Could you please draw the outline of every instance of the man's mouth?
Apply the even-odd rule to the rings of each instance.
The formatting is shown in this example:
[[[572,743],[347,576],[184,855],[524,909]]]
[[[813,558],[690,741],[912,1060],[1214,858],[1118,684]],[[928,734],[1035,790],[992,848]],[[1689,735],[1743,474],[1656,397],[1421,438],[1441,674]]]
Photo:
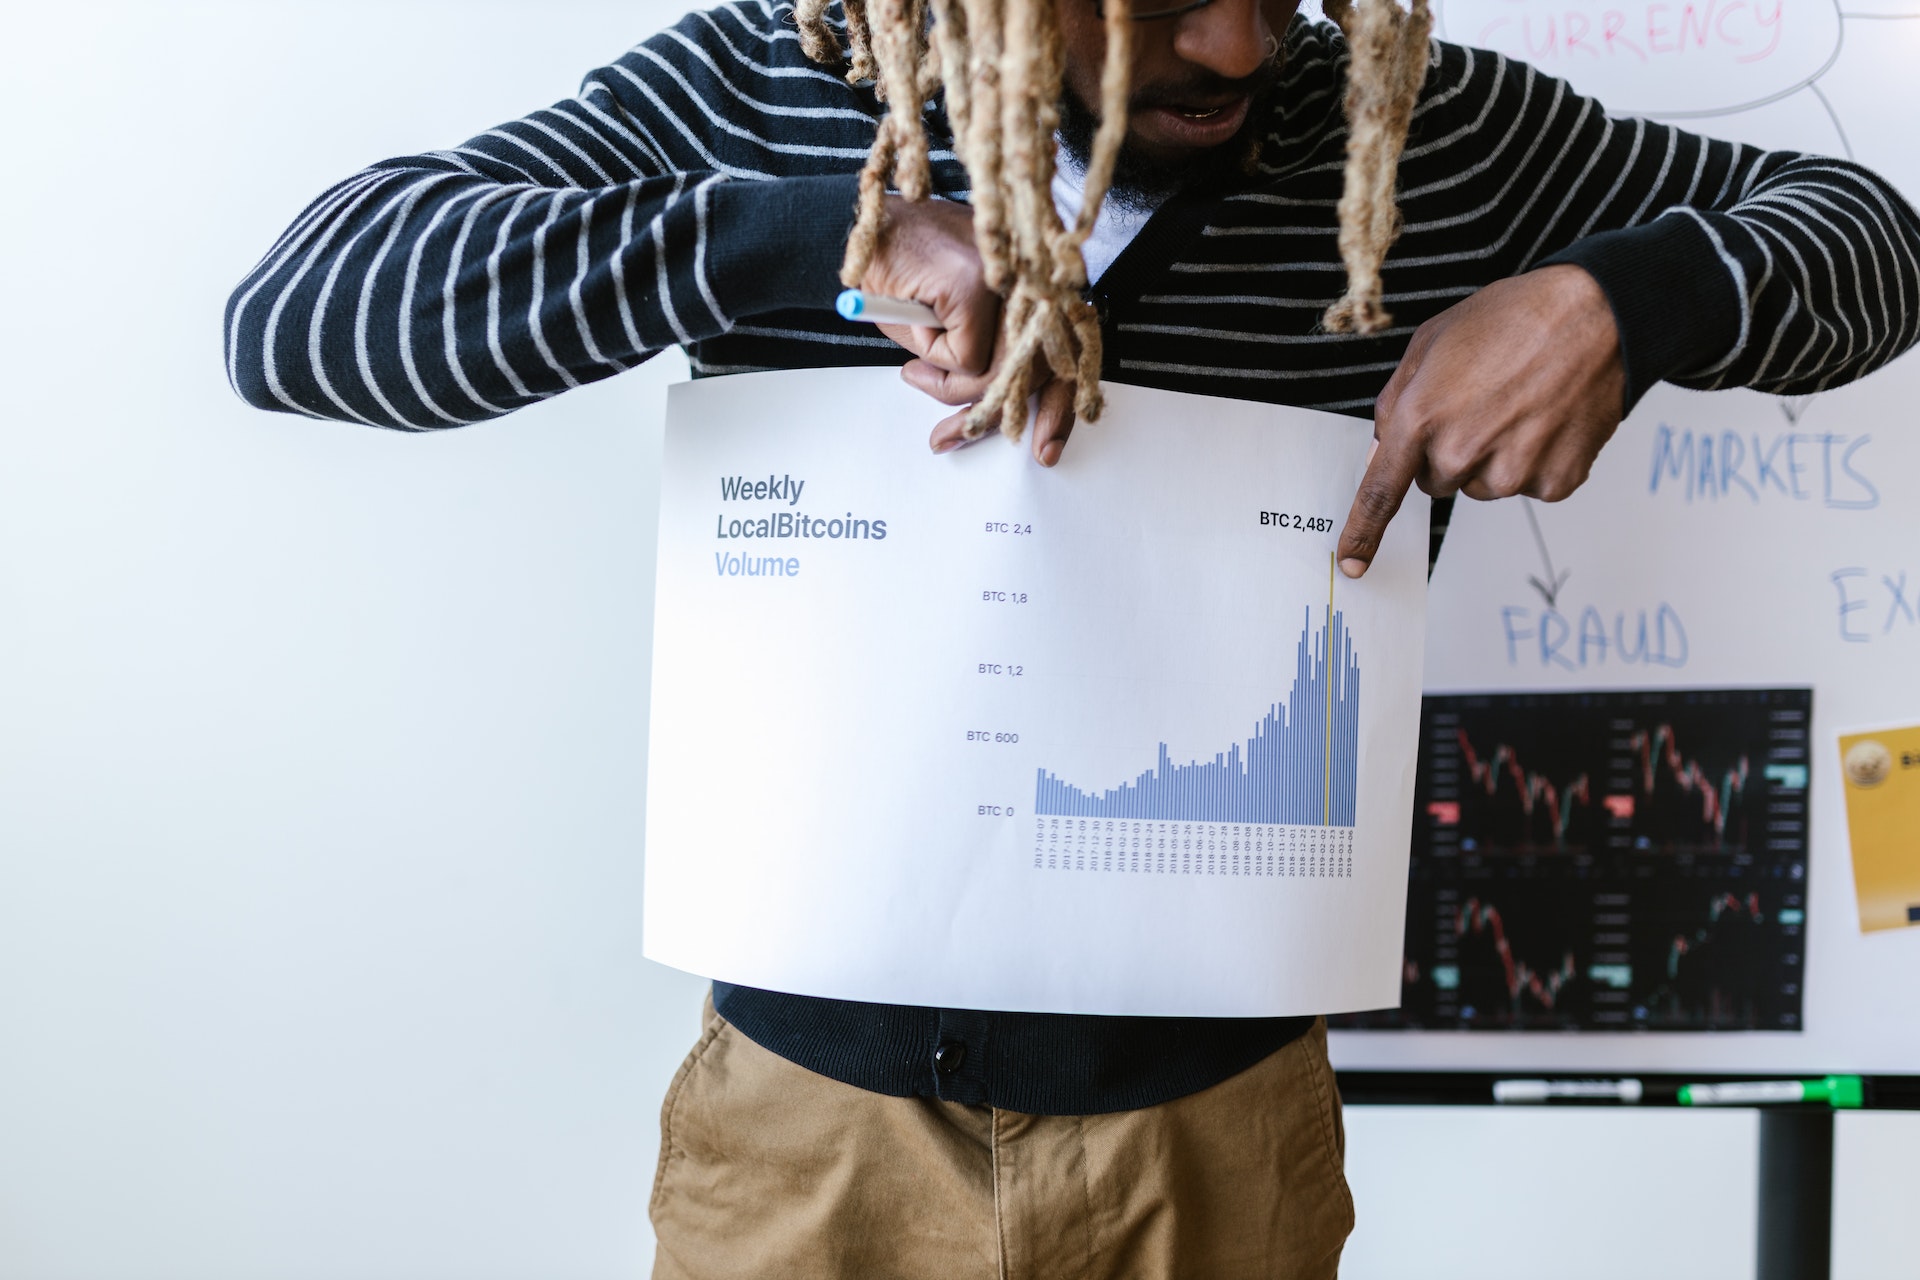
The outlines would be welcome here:
[[[1240,95],[1222,101],[1178,102],[1159,103],[1134,114],[1135,129],[1148,143],[1188,150],[1210,148],[1227,142],[1238,132],[1247,119],[1252,100],[1249,95]]]
[[[1115,171],[1116,190],[1163,194],[1200,179],[1236,154],[1229,145],[1246,130],[1256,102],[1264,101],[1274,75],[1270,71],[1237,80],[1197,75],[1137,86],[1129,102],[1129,132]],[[1084,169],[1099,122],[1080,94],[1063,92],[1061,137],[1071,155]]]

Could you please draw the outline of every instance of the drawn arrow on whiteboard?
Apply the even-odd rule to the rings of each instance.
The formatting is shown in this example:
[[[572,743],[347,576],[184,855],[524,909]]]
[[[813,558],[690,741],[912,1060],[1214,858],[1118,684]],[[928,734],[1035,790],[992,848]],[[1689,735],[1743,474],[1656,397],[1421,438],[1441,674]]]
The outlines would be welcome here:
[[[1523,496],[1520,500],[1545,567],[1546,579],[1530,575],[1528,581],[1541,595],[1550,609],[1557,607],[1557,595],[1571,575],[1570,570],[1556,572],[1552,559],[1530,499]]]

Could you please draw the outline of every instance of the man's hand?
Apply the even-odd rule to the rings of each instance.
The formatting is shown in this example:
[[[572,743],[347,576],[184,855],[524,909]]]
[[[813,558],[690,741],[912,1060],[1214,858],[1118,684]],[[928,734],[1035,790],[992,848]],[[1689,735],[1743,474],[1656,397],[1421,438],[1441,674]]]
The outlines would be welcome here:
[[[965,205],[938,199],[914,202],[889,196],[879,243],[861,284],[870,293],[925,303],[939,315],[943,329],[918,326],[882,325],[879,330],[920,357],[907,367],[922,363],[955,374],[983,374],[991,363],[998,331],[1001,300],[985,286],[983,267],[974,245],[971,210]]]
[[[985,285],[984,270],[974,243],[970,207],[938,198],[917,203],[891,196],[878,249],[863,280],[863,288],[878,294],[920,301],[935,309],[946,331],[918,326],[880,325],[882,332],[918,357],[904,365],[901,376],[909,384],[945,405],[970,407],[983,396],[997,370],[1000,299]],[[1041,360],[1034,383],[1040,406],[1030,441],[1035,458],[1048,467],[1056,463],[1073,424],[1073,386],[1054,380]],[[929,446],[944,453],[965,443],[965,407],[935,425]]]
[[[1586,480],[1596,455],[1620,424],[1624,397],[1624,372],[1616,324],[1604,294],[1589,274],[1575,265],[1555,265],[1492,284],[1420,326],[1376,405],[1375,446],[1339,543],[1340,568],[1351,578],[1363,574],[1377,552],[1387,526],[1412,483],[1436,498],[1461,493],[1481,501],[1522,494],[1551,502],[1566,498]]]

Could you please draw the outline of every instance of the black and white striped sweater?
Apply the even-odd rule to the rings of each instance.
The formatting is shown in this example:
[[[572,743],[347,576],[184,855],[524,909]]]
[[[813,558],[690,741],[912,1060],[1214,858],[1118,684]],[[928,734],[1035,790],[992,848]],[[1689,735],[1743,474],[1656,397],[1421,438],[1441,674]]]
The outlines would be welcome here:
[[[788,3],[739,0],[680,22],[587,78],[578,96],[444,151],[382,162],[330,189],[302,214],[231,297],[225,355],[235,389],[258,407],[408,430],[431,430],[486,419],[630,367],[672,344],[686,348],[696,374],[903,361],[899,348],[829,311],[860,168],[881,109],[870,91],[851,87],[801,54]],[[1630,403],[1656,381],[1804,394],[1860,376],[1912,345],[1920,328],[1920,218],[1880,179],[1850,163],[1704,140],[1666,125],[1619,119],[1531,68],[1483,51],[1437,43],[1399,176],[1405,229],[1383,272],[1396,327],[1369,337],[1324,334],[1318,318],[1344,288],[1334,220],[1343,169],[1345,42],[1331,26],[1294,21],[1258,171],[1230,185],[1187,191],[1164,204],[1098,283],[1110,380],[1367,415],[1416,325],[1492,281],[1553,261],[1579,263],[1603,285],[1621,329]],[[1304,1020],[1093,1019],[850,1005],[719,986],[719,1007],[750,1036],[814,1070],[869,1088],[1040,1112],[1094,1112],[1149,1104],[1214,1084],[1300,1034]],[[932,108],[936,191],[963,198],[966,182]]]
[[[673,344],[687,348],[697,374],[902,360],[897,347],[827,312],[852,204],[852,184],[881,110],[872,96],[803,58],[787,6],[745,1],[688,17],[587,78],[578,96],[444,151],[378,163],[320,196],[233,295],[228,314],[228,373],[242,396],[260,407],[418,431],[474,422],[620,371]],[[1318,318],[1344,285],[1334,235],[1343,164],[1345,43],[1331,26],[1294,22],[1259,173],[1236,187],[1171,201],[1101,283],[1112,379],[1365,414],[1416,325],[1489,282],[1553,260],[1580,262],[1599,278],[1619,316],[1634,396],[1657,380],[1804,394],[1859,376],[1913,343],[1920,323],[1920,220],[1883,181],[1845,162],[1706,141],[1667,125],[1608,118],[1600,105],[1524,65],[1481,51],[1438,43],[1400,174],[1405,231],[1385,266],[1394,329],[1367,338],[1319,332]],[[935,149],[937,189],[962,195],[966,179],[948,149]]]

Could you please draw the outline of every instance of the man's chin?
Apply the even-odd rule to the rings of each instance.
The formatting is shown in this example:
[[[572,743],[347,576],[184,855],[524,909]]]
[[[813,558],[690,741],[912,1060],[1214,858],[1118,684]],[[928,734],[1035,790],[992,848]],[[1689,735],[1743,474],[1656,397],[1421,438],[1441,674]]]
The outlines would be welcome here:
[[[1236,167],[1245,153],[1244,126],[1222,141],[1209,146],[1173,146],[1150,134],[1137,139],[1130,135],[1117,160],[1109,197],[1131,207],[1154,207],[1176,192],[1203,184]]]

